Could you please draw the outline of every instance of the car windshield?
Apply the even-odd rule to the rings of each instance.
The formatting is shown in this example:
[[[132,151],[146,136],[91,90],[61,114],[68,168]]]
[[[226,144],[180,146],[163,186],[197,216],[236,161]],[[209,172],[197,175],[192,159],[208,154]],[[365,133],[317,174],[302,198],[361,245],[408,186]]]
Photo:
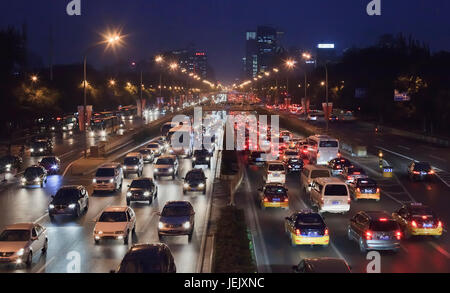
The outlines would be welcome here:
[[[149,148],[153,149],[154,148],[159,148],[160,147],[159,144],[155,143],[151,143],[153,144],[149,144],[148,147]]]
[[[130,188],[136,188],[147,189],[152,187],[153,185],[151,181],[147,179],[143,180],[133,180],[130,186]]]
[[[187,206],[166,206],[168,207],[164,207],[164,208],[161,215],[164,217],[174,217],[189,216],[190,214],[190,208]]]
[[[53,164],[57,163],[56,159],[52,157],[46,157],[48,158],[43,158],[41,161],[42,164]]]
[[[56,194],[53,201],[53,204],[62,204],[73,203],[78,201],[79,193],[80,192],[76,189],[75,189],[63,188],[65,189],[60,189]]]
[[[126,157],[124,160],[124,164],[127,165],[137,165],[139,163],[139,159],[136,157]]]
[[[28,230],[4,230],[0,236],[0,241],[3,242],[21,242],[30,240],[30,231]]]
[[[425,171],[427,172],[431,170],[431,167],[429,163],[416,163],[414,166],[414,170],[419,171]]]
[[[325,177],[330,177],[330,172],[327,170],[312,170],[311,173],[311,179]]]
[[[139,150],[140,153],[144,155],[150,154],[152,152],[150,150],[142,149],[144,150]]]
[[[325,193],[323,193],[327,196],[347,196],[347,190],[346,185],[340,184],[330,184],[325,187]]]
[[[157,160],[156,165],[173,165],[173,159],[169,158],[161,158]]]
[[[125,258],[121,264],[119,272],[122,273],[160,273],[162,272],[161,265],[156,258],[143,258],[132,257],[128,258]]]
[[[290,152],[285,152],[285,155],[292,156],[296,156],[299,154],[297,152],[289,151]]]
[[[201,149],[203,150],[195,150],[194,152],[194,156],[206,156],[210,153],[205,149]]]
[[[319,214],[302,214],[298,216],[296,223],[296,225],[322,225],[323,223],[323,221]]]
[[[125,212],[104,212],[100,217],[98,222],[127,222],[127,217]]]
[[[98,177],[113,177],[114,175],[114,169],[112,168],[99,168],[97,171],[95,176]]]
[[[44,148],[46,147],[46,143],[44,142],[35,142],[33,143],[32,144],[32,148]]]
[[[204,173],[200,172],[189,172],[186,176],[186,180],[203,180],[205,178]]]
[[[320,141],[319,145],[320,147],[324,147],[337,148],[338,146],[338,142],[336,141]]]
[[[273,164],[269,165],[269,171],[284,171],[284,165],[280,164]]]
[[[390,220],[386,221],[372,221],[370,225],[370,229],[374,231],[379,231],[383,232],[394,231],[399,230],[399,226],[398,226],[397,222]]]
[[[41,168],[35,167],[30,167],[29,169],[28,167],[24,173],[24,176],[27,177],[33,177],[31,176],[37,177],[42,175],[43,174],[43,170]]]

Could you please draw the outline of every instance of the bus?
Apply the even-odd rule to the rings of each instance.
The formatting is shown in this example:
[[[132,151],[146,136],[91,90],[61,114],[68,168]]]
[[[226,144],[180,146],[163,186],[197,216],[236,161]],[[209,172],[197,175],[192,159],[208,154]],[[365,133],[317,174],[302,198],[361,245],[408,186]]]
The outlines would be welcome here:
[[[122,120],[133,120],[137,115],[137,107],[135,106],[125,106],[119,108],[119,115]]]
[[[315,135],[307,138],[306,140],[308,147],[308,154],[307,156],[309,161],[314,163],[318,165],[327,165],[329,161],[336,158],[340,156],[339,147],[339,140],[325,135]]]
[[[169,152],[174,155],[188,157],[192,156],[194,143],[194,135],[192,127],[188,125],[179,125],[171,129],[170,129],[167,135],[167,140],[171,147]]]
[[[92,120],[101,119],[114,116],[114,113],[112,112],[106,111],[108,112],[100,112],[94,113],[93,118],[92,116]]]
[[[92,136],[105,137],[108,135],[115,134],[120,128],[120,122],[118,118],[119,117],[112,116],[111,117],[107,117],[99,119],[96,119],[92,120],[91,124],[91,128],[90,135]]]
[[[60,121],[62,131],[65,132],[71,132],[76,130],[78,126],[78,120],[76,116],[72,114],[71,115],[67,115],[62,118],[58,118],[56,119]]]

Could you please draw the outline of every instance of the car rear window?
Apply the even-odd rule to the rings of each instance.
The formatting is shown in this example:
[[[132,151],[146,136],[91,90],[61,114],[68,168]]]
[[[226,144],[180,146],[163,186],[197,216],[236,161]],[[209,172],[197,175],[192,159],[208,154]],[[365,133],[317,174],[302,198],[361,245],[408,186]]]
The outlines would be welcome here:
[[[324,195],[327,196],[348,196],[346,185],[340,184],[330,184],[325,187],[325,191]]]
[[[336,141],[320,141],[319,147],[320,145],[320,147],[324,147],[337,148],[338,146],[338,142]]]
[[[330,172],[327,170],[312,170],[311,175],[311,177],[312,179],[317,178],[326,177],[330,177]]]
[[[427,172],[431,170],[431,168],[430,164],[426,163],[416,163],[414,167],[414,170],[419,171],[427,171]]]
[[[393,221],[374,221],[370,223],[370,229],[374,231],[379,231],[383,232],[394,231],[399,229],[397,222]]]
[[[284,165],[280,164],[270,164],[268,170],[271,171],[284,171]]]

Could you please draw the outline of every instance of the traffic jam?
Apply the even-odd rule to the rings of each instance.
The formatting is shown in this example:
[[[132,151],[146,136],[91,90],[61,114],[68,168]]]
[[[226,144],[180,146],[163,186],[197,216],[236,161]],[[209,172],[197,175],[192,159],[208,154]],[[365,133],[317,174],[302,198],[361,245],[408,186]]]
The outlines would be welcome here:
[[[34,222],[19,222],[6,225],[0,235],[0,262],[5,272],[17,271],[34,272],[48,252],[54,250],[51,244],[61,242],[58,231],[64,231],[70,223],[81,224],[82,229],[89,229],[90,239],[78,239],[82,242],[91,241],[97,248],[108,243],[121,243],[130,248],[113,267],[103,266],[99,272],[133,272],[143,265],[148,272],[178,272],[170,247],[163,242],[176,236],[185,236],[190,244],[196,229],[196,214],[195,207],[200,206],[194,201],[191,205],[190,198],[205,197],[215,165],[216,143],[219,139],[223,125],[223,113],[219,112],[205,113],[201,139],[205,136],[209,142],[194,150],[194,142],[199,134],[191,126],[191,119],[186,115],[184,122],[177,123],[171,122],[164,123],[161,127],[159,136],[153,138],[149,137],[144,144],[133,146],[131,150],[118,156],[116,160],[104,163],[95,168],[94,172],[82,177],[65,176],[68,163],[54,154],[55,140],[54,134],[59,131],[68,135],[77,135],[77,119],[60,118],[52,120],[43,127],[43,120],[38,124],[42,127],[27,147],[23,146],[20,155],[8,155],[0,159],[4,171],[15,177],[18,186],[9,188],[21,188],[31,197],[35,191],[52,189],[55,193],[47,194],[42,198],[48,199],[48,203],[39,202],[47,206],[45,215]],[[116,112],[101,112],[93,114],[88,133],[89,139],[105,140],[110,136],[114,137],[124,135],[129,129],[140,125],[136,117],[136,107],[125,107]],[[150,241],[136,242],[138,227],[146,225],[147,229],[152,229],[146,222],[149,217],[143,216],[147,205],[156,210],[157,221],[153,228],[159,241]],[[146,111],[144,116],[150,122],[164,116],[164,112]],[[102,206],[92,224],[87,224],[90,211],[93,206],[97,209]],[[104,206],[104,198],[114,198],[115,204]],[[179,136],[179,144],[172,144],[172,136]],[[37,161],[27,167],[25,162]],[[61,123],[56,121],[70,121],[71,123]],[[180,271],[188,271],[193,269],[189,268]],[[193,263],[192,259],[184,262]],[[87,243],[79,243],[83,247]],[[172,260],[167,265],[167,259]]]

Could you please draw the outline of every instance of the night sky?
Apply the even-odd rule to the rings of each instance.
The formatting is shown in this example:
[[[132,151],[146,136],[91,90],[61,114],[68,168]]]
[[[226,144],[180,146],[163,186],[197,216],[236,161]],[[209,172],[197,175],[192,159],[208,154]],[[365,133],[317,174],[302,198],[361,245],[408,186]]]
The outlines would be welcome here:
[[[208,52],[210,61],[220,81],[228,83],[240,75],[245,47],[245,31],[254,29],[261,24],[273,25],[286,33],[282,44],[287,48],[292,46],[312,48],[319,42],[334,42],[339,50],[354,46],[362,46],[374,43],[377,37],[384,33],[411,33],[415,38],[427,42],[433,50],[450,50],[450,0],[382,0],[382,16],[370,17],[366,14],[366,6],[370,0],[277,0],[155,0],[82,0],[82,16],[67,16],[66,11],[67,0],[0,0],[1,6],[0,28],[9,25],[19,25],[26,21],[29,31],[29,47],[43,58],[44,62],[48,63],[49,27],[53,24],[55,44],[55,63],[81,62],[83,49],[97,41],[101,32],[108,28],[122,28],[127,37],[126,41],[127,45],[115,54],[99,49],[89,56],[96,66],[101,66],[119,58],[136,59],[149,58],[159,51],[182,48],[191,43]]]

